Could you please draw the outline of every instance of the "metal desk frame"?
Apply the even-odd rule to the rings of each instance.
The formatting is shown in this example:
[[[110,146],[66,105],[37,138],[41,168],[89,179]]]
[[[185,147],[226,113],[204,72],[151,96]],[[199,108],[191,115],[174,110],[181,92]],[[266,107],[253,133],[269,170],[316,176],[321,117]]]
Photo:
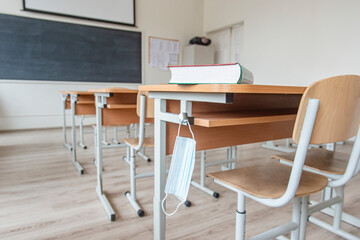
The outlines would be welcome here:
[[[166,122],[179,124],[179,114],[170,113],[166,111],[167,100],[180,100],[180,113],[186,113],[189,117],[193,116],[192,102],[224,103],[231,103],[234,99],[234,93],[250,93],[259,94],[263,93],[270,94],[302,94],[305,88],[299,88],[293,87],[285,88],[279,87],[279,90],[274,86],[267,88],[267,86],[259,86],[255,88],[246,86],[240,86],[241,90],[237,92],[238,87],[224,86],[220,84],[216,86],[213,85],[209,87],[206,86],[194,85],[188,87],[184,86],[172,86],[168,85],[148,86],[140,86],[139,91],[149,91],[149,98],[154,98],[154,110],[155,115],[154,122],[154,141],[155,145],[154,150],[154,191],[153,208],[154,220],[153,224],[154,238],[156,240],[164,240],[165,238],[166,220],[165,215],[162,211],[161,202],[164,197],[165,179],[166,168],[165,164],[166,148]],[[227,91],[227,89],[232,89],[233,87],[236,91]],[[189,91],[186,89],[192,89]]]

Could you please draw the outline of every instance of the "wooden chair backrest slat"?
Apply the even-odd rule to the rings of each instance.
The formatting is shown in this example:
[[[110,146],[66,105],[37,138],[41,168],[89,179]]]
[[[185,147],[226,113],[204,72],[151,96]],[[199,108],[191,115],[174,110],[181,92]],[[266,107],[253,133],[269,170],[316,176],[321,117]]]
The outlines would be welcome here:
[[[309,144],[317,144],[332,143],[347,140],[355,135],[360,122],[360,76],[354,75],[343,75],[324,79],[314,83],[307,88],[301,100],[297,116],[293,132],[293,142],[298,143],[302,127],[309,98],[319,99],[320,103],[311,139]]]

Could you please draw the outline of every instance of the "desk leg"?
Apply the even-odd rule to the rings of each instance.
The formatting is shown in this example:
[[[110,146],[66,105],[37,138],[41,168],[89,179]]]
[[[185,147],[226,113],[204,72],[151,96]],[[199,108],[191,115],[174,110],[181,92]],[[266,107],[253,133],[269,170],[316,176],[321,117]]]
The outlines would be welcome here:
[[[63,110],[62,108],[63,122],[63,145],[70,151],[72,151],[72,149],[71,145],[67,143],[66,126],[66,112],[65,114],[66,106],[66,102],[68,95],[69,94],[62,94],[62,102]]]
[[[106,103],[106,99],[105,97],[101,95],[95,94],[96,100],[96,154],[97,176],[97,183],[96,192],[105,210],[108,217],[111,221],[115,221],[115,212],[109,202],[106,196],[103,191],[102,178],[102,138],[101,140],[102,134],[102,109]]]
[[[84,170],[80,163],[77,161],[76,156],[76,135],[75,116],[75,104],[77,101],[77,95],[75,94],[71,94],[70,96],[71,104],[71,108],[72,126],[72,160],[73,164],[81,175],[82,174],[84,173]]]
[[[159,99],[155,99],[155,104],[154,108],[155,112],[154,127],[154,139],[155,143],[154,150],[154,197],[153,201],[154,209],[154,240],[164,240],[165,238],[166,219],[161,207],[161,201],[164,197],[165,179],[166,167],[165,162],[166,152],[165,154],[166,144],[166,122],[161,120],[160,113],[166,111],[166,100]]]
[[[235,169],[237,164],[237,146],[233,146],[232,148],[233,148],[232,153],[232,157],[233,163],[232,161],[231,169]]]
[[[87,149],[87,147],[84,143],[84,133],[83,128],[85,116],[86,115],[82,115],[80,119],[80,124],[79,128],[80,132],[80,137],[79,146],[83,148],[83,149]]]
[[[120,141],[119,143],[117,133],[118,131],[117,126],[115,126],[113,127],[114,133],[114,134],[112,142],[116,144],[120,144]]]

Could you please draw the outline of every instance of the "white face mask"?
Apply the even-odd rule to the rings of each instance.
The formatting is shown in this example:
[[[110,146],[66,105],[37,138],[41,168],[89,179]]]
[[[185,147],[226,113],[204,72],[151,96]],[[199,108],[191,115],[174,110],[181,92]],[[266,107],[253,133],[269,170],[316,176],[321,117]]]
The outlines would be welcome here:
[[[162,201],[162,209],[165,214],[169,216],[173,215],[178,209],[180,205],[186,201],[190,185],[195,162],[196,141],[195,141],[193,133],[189,124],[189,128],[193,138],[187,138],[179,136],[180,129],[181,123],[178,130],[178,135],[175,142],[172,158],[167,180],[164,193],[165,192],[166,196]],[[175,211],[171,213],[167,213],[164,207],[164,202],[169,194],[171,194],[181,201],[178,205]]]

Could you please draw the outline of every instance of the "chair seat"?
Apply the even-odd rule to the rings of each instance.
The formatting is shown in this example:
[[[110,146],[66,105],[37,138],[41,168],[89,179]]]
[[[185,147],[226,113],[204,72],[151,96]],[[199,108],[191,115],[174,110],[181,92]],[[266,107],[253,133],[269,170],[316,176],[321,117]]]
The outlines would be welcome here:
[[[291,167],[278,163],[265,163],[260,165],[259,165],[212,173],[206,174],[209,176],[221,182],[236,188],[255,197],[275,199],[281,197],[285,192],[288,184],[291,171]],[[326,177],[316,174],[303,171],[298,189],[295,196],[296,197],[306,196],[320,191],[326,187],[328,181]]]
[[[126,139],[122,139],[126,144],[133,147],[134,146],[138,146],[139,139],[137,138],[124,138]],[[154,145],[154,138],[152,137],[148,137],[144,138],[143,146],[146,147],[153,147]]]
[[[344,174],[350,156],[347,154],[339,152],[329,151],[324,149],[318,148],[320,149],[312,149],[308,150],[304,166],[317,171],[328,174]],[[293,162],[295,153],[290,153],[288,154],[284,154],[273,156],[271,157],[274,158],[279,159],[290,162]]]

